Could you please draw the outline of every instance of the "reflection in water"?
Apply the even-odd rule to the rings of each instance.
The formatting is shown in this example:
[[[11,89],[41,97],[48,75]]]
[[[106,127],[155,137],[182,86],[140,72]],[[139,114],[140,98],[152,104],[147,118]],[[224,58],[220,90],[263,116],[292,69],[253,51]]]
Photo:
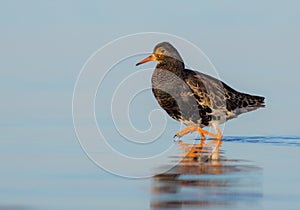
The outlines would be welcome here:
[[[177,157],[172,157],[172,161],[177,161],[180,157],[180,163],[168,171],[162,174],[158,174],[153,177],[152,186],[152,190],[151,209],[189,209],[193,208],[198,209],[210,207],[212,209],[217,208],[244,209],[247,207],[251,209],[257,205],[262,198],[261,185],[261,168],[251,165],[246,161],[226,159],[219,150],[215,141],[211,141],[208,145],[198,145],[179,143],[179,149],[185,153]]]

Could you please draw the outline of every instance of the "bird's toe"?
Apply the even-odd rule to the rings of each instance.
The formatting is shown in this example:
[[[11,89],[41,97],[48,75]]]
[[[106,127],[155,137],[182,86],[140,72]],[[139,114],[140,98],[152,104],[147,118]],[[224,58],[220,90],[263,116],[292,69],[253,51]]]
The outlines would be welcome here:
[[[173,141],[176,142],[180,140],[180,135],[179,137],[176,133],[173,137]]]

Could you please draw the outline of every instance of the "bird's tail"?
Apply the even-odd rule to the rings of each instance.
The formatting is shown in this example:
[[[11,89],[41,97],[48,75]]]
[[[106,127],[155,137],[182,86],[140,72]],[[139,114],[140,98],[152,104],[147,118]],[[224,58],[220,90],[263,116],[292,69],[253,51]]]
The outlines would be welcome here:
[[[255,96],[247,94],[243,94],[244,98],[244,100],[247,104],[246,108],[249,112],[250,111],[254,110],[258,108],[265,107],[265,98],[261,96]]]

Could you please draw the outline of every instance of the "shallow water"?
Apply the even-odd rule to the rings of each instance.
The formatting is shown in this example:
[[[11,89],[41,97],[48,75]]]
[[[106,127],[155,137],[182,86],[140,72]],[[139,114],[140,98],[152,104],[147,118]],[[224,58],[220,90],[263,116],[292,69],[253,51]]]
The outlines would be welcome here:
[[[110,174],[95,166],[87,157],[78,144],[71,141],[55,141],[45,146],[42,142],[34,140],[21,143],[17,141],[3,141],[1,146],[0,161],[1,170],[0,177],[0,209],[120,209],[124,210],[141,209],[300,209],[300,203],[300,141],[299,137],[259,136],[255,137],[225,137],[217,160],[210,159],[205,152],[197,150],[194,157],[182,159],[182,145],[178,144],[178,154],[170,157],[170,161],[180,159],[181,163],[165,173],[160,173],[151,178],[145,179],[127,179]]]
[[[250,205],[253,208],[258,205],[263,196],[262,189],[262,169],[246,161],[234,159],[227,159],[222,156],[215,160],[210,158],[210,152],[205,155],[198,154],[195,156],[193,151],[193,157],[187,156],[177,165],[166,173],[158,174],[153,178],[152,187],[151,209],[180,209],[219,208],[231,208],[244,209]],[[200,148],[196,153],[203,153]]]

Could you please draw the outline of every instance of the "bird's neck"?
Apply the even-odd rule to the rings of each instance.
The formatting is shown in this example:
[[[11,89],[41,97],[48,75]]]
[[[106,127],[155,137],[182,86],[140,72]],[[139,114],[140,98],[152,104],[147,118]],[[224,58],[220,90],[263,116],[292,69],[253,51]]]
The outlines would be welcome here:
[[[167,59],[162,61],[157,64],[156,69],[165,70],[172,72],[172,73],[181,78],[183,77],[184,69],[184,63],[181,61],[173,59],[171,60]]]

